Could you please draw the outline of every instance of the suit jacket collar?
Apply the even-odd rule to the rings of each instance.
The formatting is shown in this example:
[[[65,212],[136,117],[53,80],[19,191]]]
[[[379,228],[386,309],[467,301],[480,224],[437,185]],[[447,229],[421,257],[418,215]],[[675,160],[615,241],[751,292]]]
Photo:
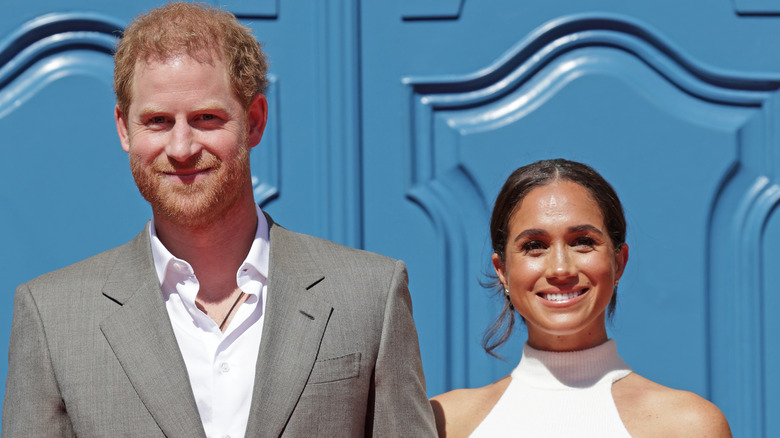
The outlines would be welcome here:
[[[165,306],[152,259],[148,223],[146,228],[130,242],[118,249],[117,261],[104,287],[103,294],[121,305],[120,309],[100,323],[100,328],[137,393],[166,436],[206,437],[189,382],[185,364],[180,352]]]
[[[325,277],[313,259],[302,236],[289,231],[274,223],[270,216],[266,215],[269,224],[270,244],[270,269],[268,283],[267,311],[264,324],[262,341],[258,357],[252,404],[246,437],[280,436],[304,388],[314,364],[324,332],[333,309],[330,304],[317,297],[314,291],[324,281]]]
[[[103,290],[104,295],[123,306],[100,324],[100,328],[134,388],[166,436],[206,437],[187,374],[187,369],[180,352],[165,306],[154,266],[148,227],[127,244],[119,248],[117,261]],[[271,245],[268,281],[268,295],[262,342],[258,354],[254,389],[246,437],[280,436],[305,386],[314,364],[333,307],[313,293],[325,277],[313,259],[302,237],[279,226],[266,214]]]
[[[104,288],[103,294],[123,306],[100,324],[102,331],[137,393],[166,436],[206,437],[203,429],[186,370],[165,306],[153,262],[147,224],[146,228],[130,242],[119,249],[117,260]],[[258,356],[252,403],[246,437],[280,436],[304,388],[317,356],[318,350],[333,308],[312,292],[326,279],[315,262],[302,236],[278,226],[267,213],[270,245],[267,307],[260,350]]]

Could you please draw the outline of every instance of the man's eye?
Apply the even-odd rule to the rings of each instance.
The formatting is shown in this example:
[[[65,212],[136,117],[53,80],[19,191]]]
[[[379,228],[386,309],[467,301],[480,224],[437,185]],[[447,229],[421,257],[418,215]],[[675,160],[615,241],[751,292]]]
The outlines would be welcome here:
[[[154,124],[161,124],[165,122],[165,117],[161,116],[155,116],[150,119],[150,122]]]
[[[212,114],[204,114],[202,115],[201,116],[202,120],[209,121],[215,119],[215,116]]]

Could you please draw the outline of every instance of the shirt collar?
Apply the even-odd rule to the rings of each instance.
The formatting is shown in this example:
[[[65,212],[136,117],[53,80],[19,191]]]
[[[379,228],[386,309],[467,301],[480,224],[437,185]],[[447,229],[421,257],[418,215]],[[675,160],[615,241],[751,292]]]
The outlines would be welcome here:
[[[259,206],[255,205],[258,219],[256,233],[248,254],[236,273],[237,285],[247,294],[259,295],[260,292],[268,277],[270,248],[268,223],[266,218]],[[186,260],[176,258],[163,244],[157,236],[154,219],[152,216],[150,229],[151,248],[156,272],[161,286],[169,276],[179,276],[183,268],[192,273],[192,268]]]

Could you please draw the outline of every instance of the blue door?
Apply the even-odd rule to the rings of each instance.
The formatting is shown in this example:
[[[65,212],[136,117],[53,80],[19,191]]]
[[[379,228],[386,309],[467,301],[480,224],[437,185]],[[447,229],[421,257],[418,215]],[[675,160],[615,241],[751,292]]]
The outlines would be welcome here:
[[[406,260],[430,396],[463,385],[479,387],[508,373],[517,361],[525,334],[521,328],[501,351],[506,361],[492,359],[480,349],[481,334],[497,313],[501,301],[479,285],[491,270],[487,220],[497,191],[511,170],[540,158],[564,157],[589,163],[615,185],[627,211],[631,257],[621,284],[616,316],[610,330],[626,360],[642,375],[666,385],[696,392],[720,405],[737,436],[780,436],[780,373],[780,344],[771,334],[780,332],[780,298],[772,277],[780,263],[780,219],[776,207],[780,198],[780,55],[780,6],[764,0],[704,0],[633,2],[598,0],[543,2],[452,0],[401,0],[390,2],[351,0],[236,0],[221,2],[255,30],[271,58],[270,117],[266,137],[252,155],[257,200],[284,226]],[[134,186],[113,127],[110,50],[115,32],[137,13],[159,3],[70,0],[66,8],[60,1],[7,4],[0,19],[0,144],[7,160],[0,178],[0,223],[5,231],[0,254],[0,351],[6,352],[15,285],[130,239],[151,214]]]

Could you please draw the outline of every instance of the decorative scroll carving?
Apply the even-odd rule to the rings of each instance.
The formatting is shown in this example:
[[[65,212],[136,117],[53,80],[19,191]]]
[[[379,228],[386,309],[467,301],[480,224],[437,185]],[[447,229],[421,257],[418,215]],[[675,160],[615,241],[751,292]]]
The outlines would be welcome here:
[[[492,64],[476,72],[464,76],[410,77],[403,79],[409,91],[408,197],[420,206],[441,233],[448,273],[458,273],[480,264],[468,258],[482,248],[468,248],[468,231],[483,226],[460,212],[478,208],[486,219],[487,203],[479,185],[460,153],[461,136],[498,129],[533,112],[579,77],[599,70],[627,82],[637,80],[629,70],[621,70],[626,56],[633,58],[631,69],[643,68],[643,76],[668,83],[667,89],[715,108],[709,125],[716,126],[721,116],[748,122],[737,133],[735,149],[742,151],[721,179],[721,185],[712,201],[711,226],[707,231],[710,248],[707,283],[711,396],[726,411],[740,414],[729,417],[736,435],[761,436],[763,427],[762,344],[761,301],[768,288],[761,281],[761,245],[766,218],[780,201],[772,165],[761,158],[777,152],[777,111],[773,95],[780,87],[780,77],[760,78],[722,70],[698,62],[644,23],[618,15],[580,15],[558,18],[540,27]],[[456,355],[468,342],[463,325],[467,326],[471,310],[463,307],[468,291],[464,281],[442,278],[451,299],[447,310],[458,324],[447,328],[451,336],[447,363],[462,364],[467,357]],[[468,386],[468,363],[452,369],[448,380],[456,386]],[[674,111],[673,105],[666,105],[666,111]],[[695,115],[702,120],[710,115]]]
[[[76,72],[99,77],[111,83],[113,65],[110,55],[115,43],[115,37],[122,29],[121,23],[109,17],[93,13],[58,13],[45,15],[28,22],[0,43],[0,118],[22,105],[33,95],[52,81],[63,75]]]
[[[0,119],[24,104],[34,95],[53,81],[72,74],[94,76],[110,85],[112,81],[113,69],[112,51],[117,37],[122,31],[122,23],[109,17],[92,13],[47,14],[27,23],[0,44]],[[280,178],[279,165],[278,118],[272,117],[266,130],[262,145],[252,156],[259,156],[259,160],[253,159],[253,169],[260,169],[261,178],[253,177],[256,198],[259,203],[266,204],[278,195]],[[278,115],[279,104],[276,77],[271,75],[267,93],[270,111]]]

